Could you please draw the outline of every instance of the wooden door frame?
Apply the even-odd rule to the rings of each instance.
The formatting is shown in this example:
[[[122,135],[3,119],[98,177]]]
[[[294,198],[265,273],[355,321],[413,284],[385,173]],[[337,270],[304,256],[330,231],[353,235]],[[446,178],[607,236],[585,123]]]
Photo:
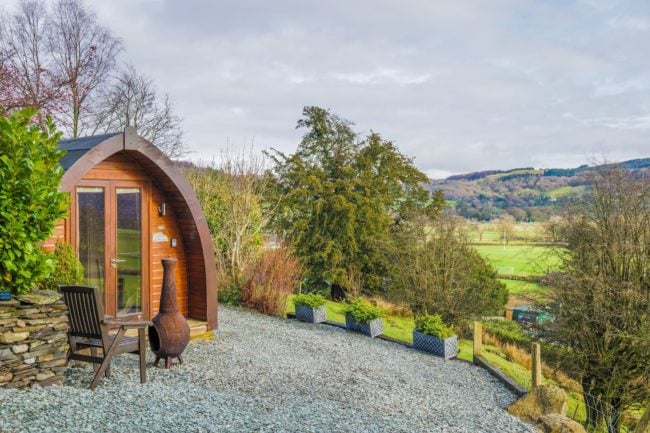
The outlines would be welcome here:
[[[75,184],[71,195],[70,230],[70,239],[78,257],[79,252],[78,237],[78,216],[77,187],[102,187],[104,191],[104,226],[105,230],[104,237],[104,301],[105,313],[117,317],[117,271],[111,265],[111,259],[116,256],[117,240],[116,230],[117,226],[117,198],[116,189],[121,187],[128,188],[138,187],[141,191],[141,265],[142,315],[147,319],[151,317],[150,287],[151,274],[150,265],[152,253],[150,239],[151,235],[150,218],[151,182],[143,180],[81,180]]]

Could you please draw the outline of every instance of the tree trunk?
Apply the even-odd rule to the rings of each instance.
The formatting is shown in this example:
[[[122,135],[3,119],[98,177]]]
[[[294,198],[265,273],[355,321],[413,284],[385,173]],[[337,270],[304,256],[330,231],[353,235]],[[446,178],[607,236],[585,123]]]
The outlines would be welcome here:
[[[622,406],[620,398],[612,399],[610,407],[608,407],[606,418],[607,428],[608,433],[618,433],[620,429],[621,419],[621,406]]]
[[[337,284],[332,284],[331,287],[331,299],[334,301],[342,301],[347,299],[346,289],[343,287]]]
[[[591,389],[592,382],[591,377],[587,376],[582,379],[583,397],[585,402],[586,410],[586,425],[588,430],[597,426],[599,422],[599,401],[596,397],[592,396],[589,392]]]

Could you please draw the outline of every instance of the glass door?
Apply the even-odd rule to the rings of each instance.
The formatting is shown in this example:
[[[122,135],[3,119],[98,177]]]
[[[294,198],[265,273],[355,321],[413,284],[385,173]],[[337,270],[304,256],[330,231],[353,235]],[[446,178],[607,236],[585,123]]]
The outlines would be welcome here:
[[[78,187],[76,196],[78,229],[77,234],[78,258],[83,266],[85,279],[84,285],[99,288],[104,292],[105,284],[106,224],[105,214],[106,206],[106,188],[102,186]]]
[[[116,209],[115,255],[111,260],[111,265],[116,271],[116,294],[117,316],[137,315],[142,313],[142,230],[142,192],[140,187],[115,187]]]
[[[80,260],[84,268],[85,285],[97,287],[104,293],[104,309],[106,314],[118,317],[141,317],[148,314],[148,245],[148,186],[146,182],[124,181],[85,181],[76,188],[75,202],[75,217],[77,222],[76,243]]]

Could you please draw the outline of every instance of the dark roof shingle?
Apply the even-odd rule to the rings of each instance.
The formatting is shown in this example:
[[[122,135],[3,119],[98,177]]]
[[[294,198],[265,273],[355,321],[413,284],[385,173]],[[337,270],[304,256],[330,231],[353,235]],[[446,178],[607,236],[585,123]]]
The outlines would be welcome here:
[[[66,171],[79,159],[87,152],[102,142],[121,133],[117,133],[111,133],[78,138],[76,139],[67,139],[59,141],[59,147],[66,150],[68,152],[60,159],[60,164]]]

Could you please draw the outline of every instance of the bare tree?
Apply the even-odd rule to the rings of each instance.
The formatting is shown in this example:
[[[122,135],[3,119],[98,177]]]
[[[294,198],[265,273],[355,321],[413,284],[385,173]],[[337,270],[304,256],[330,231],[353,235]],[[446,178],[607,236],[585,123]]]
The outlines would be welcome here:
[[[650,399],[650,180],[616,168],[592,175],[593,187],[589,198],[583,202],[574,204],[569,211],[561,231],[567,247],[561,254],[564,269],[552,279],[550,298],[555,320],[549,325],[549,338],[566,348],[563,368],[571,372],[581,382],[587,404],[587,422],[592,427],[604,422],[610,433],[619,431],[623,411],[629,407],[648,405]],[[603,413],[602,407],[612,408]]]
[[[61,110],[62,95],[61,88],[63,83],[61,78],[54,72],[46,41],[49,28],[46,9],[44,3],[40,0],[22,0],[12,15],[5,14],[0,21],[0,104],[7,110],[29,106],[39,108],[42,114],[55,114]]]
[[[159,148],[171,158],[178,159],[190,153],[182,138],[181,119],[174,114],[172,104],[168,96],[159,97],[153,80],[146,76],[137,72],[133,65],[126,65],[118,74],[113,85],[105,89],[95,117],[95,131],[111,132],[121,130],[128,125],[136,128],[140,134]]]
[[[121,50],[121,42],[112,36],[109,30],[98,23],[96,16],[93,12],[85,8],[79,0],[59,0],[52,9],[48,45],[55,68],[55,72],[65,80],[65,113],[60,119],[68,130],[68,134],[75,138],[93,129],[94,115],[93,96],[97,95],[98,89],[107,84],[114,69],[117,55]]]
[[[219,164],[213,163],[205,167],[187,169],[186,175],[201,202],[208,224],[211,230],[214,244],[219,256],[218,265],[231,284],[237,286],[241,284],[243,270],[255,260],[262,246],[264,231],[268,228],[271,217],[277,206],[274,193],[275,181],[267,172],[267,161],[262,155],[256,155],[251,152],[243,151],[239,153],[225,151]]]
[[[391,278],[387,294],[390,299],[398,303],[407,303],[415,315],[426,314],[440,314],[446,322],[458,324],[467,319],[500,312],[507,301],[508,292],[504,284],[497,280],[496,272],[471,246],[467,235],[462,228],[462,218],[444,213],[435,219],[425,215],[416,215],[412,221],[405,222],[394,234],[390,244],[385,245],[391,268]]]
[[[514,217],[507,213],[503,213],[494,221],[494,225],[503,241],[507,246],[514,236],[515,226],[515,221]]]

